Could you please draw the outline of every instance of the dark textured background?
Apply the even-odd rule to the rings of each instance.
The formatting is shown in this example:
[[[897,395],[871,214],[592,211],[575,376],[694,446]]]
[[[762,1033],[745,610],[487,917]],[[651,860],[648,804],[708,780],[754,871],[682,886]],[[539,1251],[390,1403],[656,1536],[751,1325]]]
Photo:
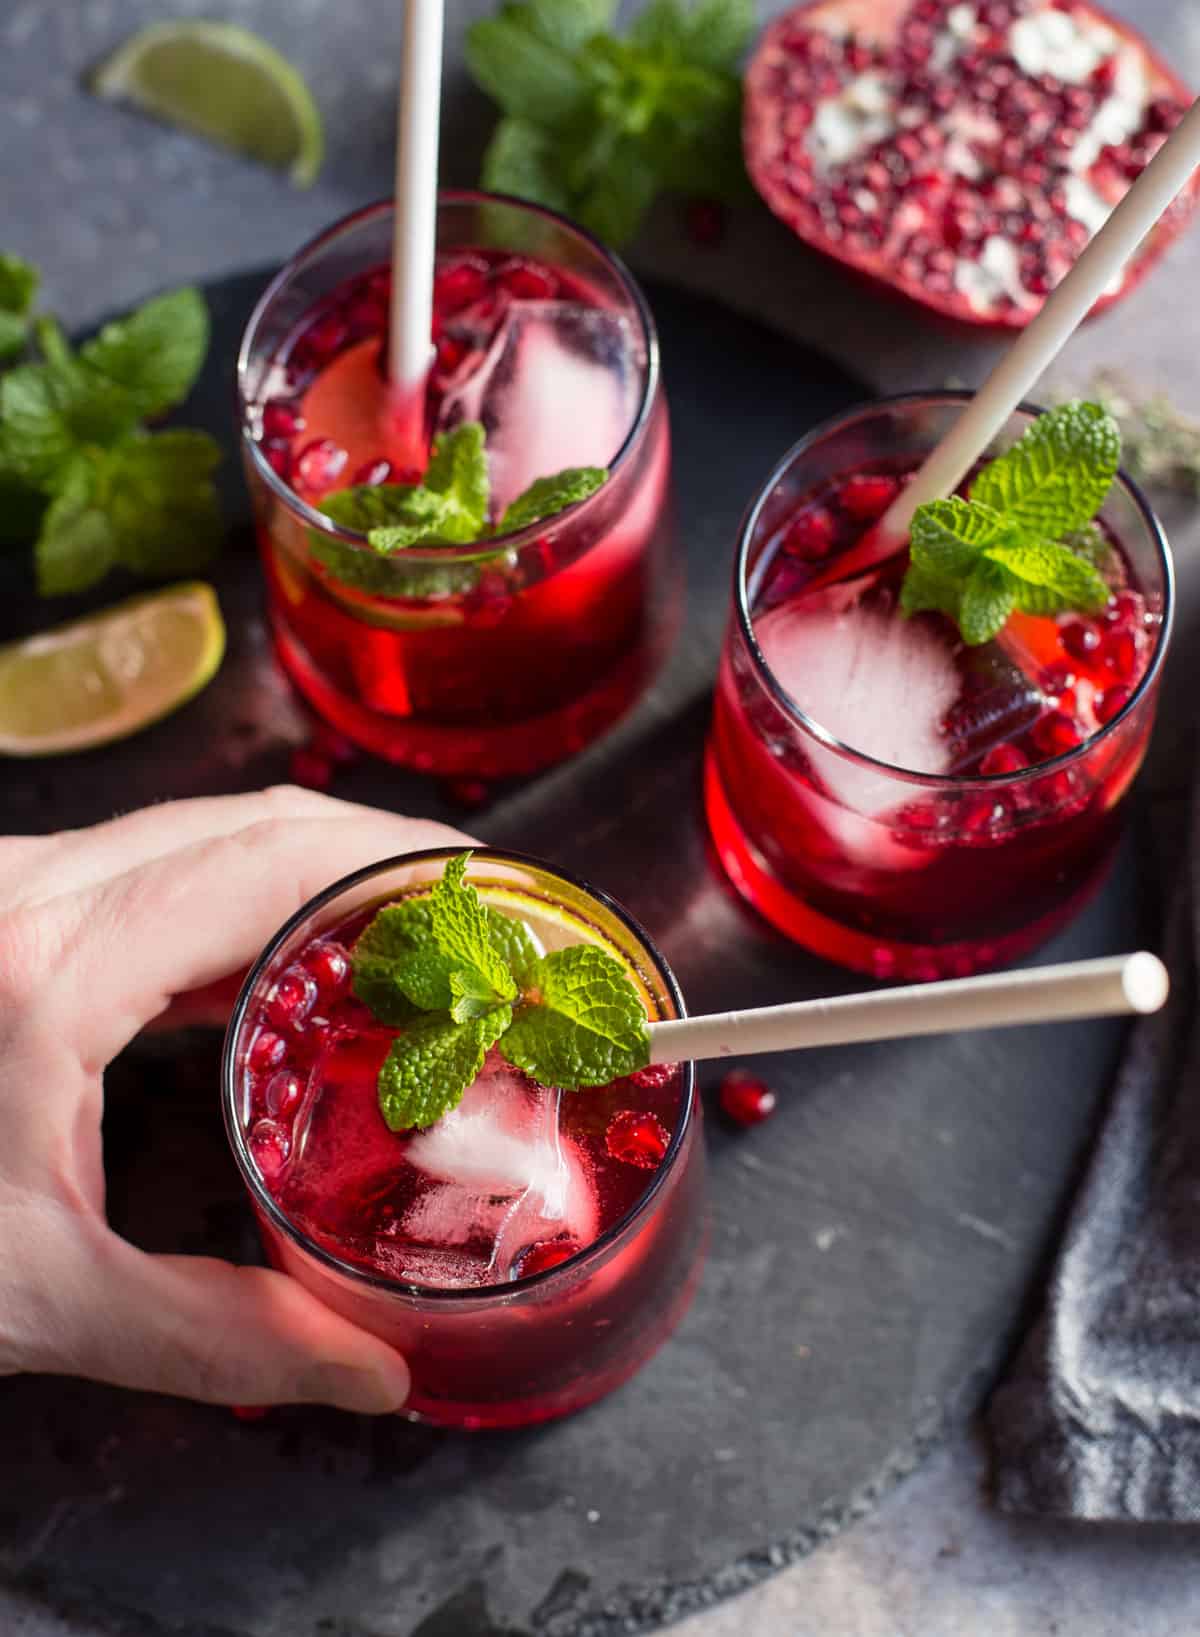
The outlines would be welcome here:
[[[709,1575],[699,1599],[776,1567],[904,1465],[949,1411],[964,1411],[999,1354],[1112,1041],[1096,1030],[1087,1069],[1062,1032],[1007,1038],[1003,1055],[983,1039],[811,1057],[781,1121],[736,1146],[717,1136],[718,1247],[702,1303],[679,1339],[627,1394],[567,1427],[491,1445],[361,1429],[303,1412],[248,1430],[204,1412],[58,1383],[4,1387],[4,1567],[10,1576],[50,1578],[55,1603],[76,1583],[79,1637],[101,1630],[97,1579],[113,1603],[147,1607],[204,1636],[496,1637],[620,1630],[637,1590],[661,1585]],[[194,5],[17,1],[0,20],[0,138],[6,242],[52,267],[50,294],[71,322],[86,322],[167,282],[270,261],[327,218],[387,189],[393,5],[379,0],[319,8],[303,0],[244,0],[221,9],[261,27],[307,68],[331,123],[331,160],[319,190],[297,196],[246,166],[88,102],[76,89],[77,72],[140,20]],[[637,898],[663,827],[687,816],[704,705],[690,705],[720,629],[722,599],[711,595],[662,686],[602,750],[481,823],[489,835],[547,849],[630,898],[680,963],[693,1005],[784,978],[790,994],[846,982],[758,934],[723,893],[707,889],[695,818],[644,902]],[[715,291],[835,350],[867,378],[893,387],[977,374],[985,353],[936,341],[900,315],[850,299],[768,219],[749,212],[709,258],[685,246],[668,207],[645,233],[634,262]],[[709,358],[693,358],[675,413],[700,461],[689,482],[689,543],[697,566],[728,552],[729,525],[761,469],[815,408],[809,362],[701,316]],[[155,781],[172,789],[258,783],[283,767],[279,738],[300,730],[284,693],[271,688],[254,627],[239,620],[239,652],[193,721],[208,721],[222,687],[254,705],[235,738],[157,730]],[[1076,342],[1074,370],[1113,359],[1186,401],[1193,386],[1181,337],[1198,249],[1185,243],[1146,291]],[[109,799],[81,761],[3,784],[1,811],[15,828],[40,828],[61,802],[81,813],[139,799],[149,736]],[[1177,663],[1149,776],[1140,851],[1169,863],[1194,712]],[[913,1625],[884,1597],[872,1614],[847,1584],[821,1610],[790,1594],[791,1579],[741,1630],[932,1633],[936,1610],[928,1601]],[[469,180],[487,112],[451,73],[444,140],[446,179]],[[959,1631],[1048,1630],[1007,1604],[1002,1626],[958,1584]],[[62,1631],[40,1603],[0,1598],[0,1630]],[[203,1063],[178,1089],[199,1149],[208,1127]],[[346,792],[414,807],[411,785],[358,772]],[[695,313],[660,296],[661,319],[682,368]],[[1089,949],[1119,940],[1113,901],[1073,936]],[[447,1510],[449,1543],[439,1552],[408,1514],[432,1512],[431,1493]],[[1176,6],[1154,7],[1178,61],[1195,49]],[[217,1210],[206,1232],[238,1235],[242,1217]],[[465,17],[487,7],[450,4],[450,48]],[[1195,638],[1194,604],[1186,596],[1180,650]],[[922,1538],[923,1516],[900,1513],[899,1534]],[[219,1531],[210,1556],[199,1557],[199,1523]],[[585,1623],[609,1595],[617,1623]],[[1135,913],[1129,874],[1119,916]],[[572,810],[567,848],[556,813]],[[1005,1093],[963,1104],[982,1085]]]

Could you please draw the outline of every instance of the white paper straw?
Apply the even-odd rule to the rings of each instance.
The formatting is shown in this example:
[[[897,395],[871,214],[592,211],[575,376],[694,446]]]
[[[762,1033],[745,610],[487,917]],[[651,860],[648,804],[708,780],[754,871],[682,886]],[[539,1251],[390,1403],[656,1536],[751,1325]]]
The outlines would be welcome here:
[[[404,34],[398,103],[389,372],[395,396],[394,432],[406,446],[405,458],[424,460],[424,389],[432,359],[432,297],[436,234],[438,155],[444,9],[443,0],[404,0]]]
[[[1200,102],[1199,98],[1120,202],[1034,318],[1000,360],[947,433],[865,539],[837,563],[838,578],[857,573],[897,551],[906,541],[913,512],[921,503],[951,495],[1022,400],[1026,398],[1082,320],[1106,291],[1200,163]]]
[[[651,1063],[735,1058],[756,1054],[967,1030],[1157,1011],[1167,998],[1169,983],[1166,968],[1153,953],[1137,953],[914,986],[654,1023],[649,1026]]]

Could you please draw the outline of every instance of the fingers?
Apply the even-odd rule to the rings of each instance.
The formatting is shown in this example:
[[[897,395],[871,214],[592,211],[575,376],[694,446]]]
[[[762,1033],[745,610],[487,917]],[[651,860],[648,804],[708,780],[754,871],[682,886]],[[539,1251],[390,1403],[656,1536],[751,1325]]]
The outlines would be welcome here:
[[[269,819],[184,848],[35,912],[55,919],[51,932],[41,927],[43,966],[49,960],[55,978],[46,1002],[89,1068],[99,1069],[177,994],[209,984],[252,961],[279,926],[317,892],[341,876],[388,857],[425,848],[469,844],[460,833],[437,823],[347,807],[343,818]]]
[[[134,865],[159,858],[206,839],[232,833],[268,819],[333,818],[363,814],[362,807],[294,786],[278,786],[249,794],[159,803],[82,830],[61,832],[49,837],[0,838],[0,907],[31,905],[97,884],[126,872]]]
[[[77,1302],[68,1322],[76,1329],[58,1362],[41,1365],[128,1387],[223,1404],[323,1403],[363,1414],[393,1413],[402,1407],[410,1387],[408,1368],[393,1348],[332,1312],[285,1274],[198,1257],[150,1257],[110,1233],[97,1244],[87,1299]]]

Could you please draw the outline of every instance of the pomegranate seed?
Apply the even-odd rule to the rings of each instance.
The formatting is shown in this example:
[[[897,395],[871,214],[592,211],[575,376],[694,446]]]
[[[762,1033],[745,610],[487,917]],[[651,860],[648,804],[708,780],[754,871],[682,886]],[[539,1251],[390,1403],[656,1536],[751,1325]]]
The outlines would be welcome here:
[[[1132,696],[1131,689],[1119,684],[1106,690],[1096,698],[1094,705],[1095,716],[1100,724],[1106,724],[1125,708]]]
[[[841,486],[837,493],[837,501],[855,522],[871,522],[881,516],[899,491],[900,485],[896,478],[884,475],[860,474],[848,478]]]
[[[334,765],[330,758],[311,746],[300,746],[292,750],[289,760],[289,772],[292,783],[317,791],[327,791],[333,783]]]
[[[303,1095],[303,1083],[298,1075],[288,1070],[280,1070],[273,1075],[267,1084],[264,1096],[264,1104],[269,1115],[277,1119],[289,1120],[298,1107]]]
[[[296,478],[306,488],[315,492],[329,488],[337,481],[347,462],[347,451],[330,438],[319,438],[311,441],[300,451],[296,459]]]
[[[465,343],[449,335],[443,335],[437,343],[437,366],[444,375],[451,375],[461,364],[469,350]]]
[[[341,946],[331,941],[322,941],[312,944],[303,957],[305,967],[316,983],[320,1000],[327,1001],[341,994],[349,983],[351,967],[349,956]]]
[[[558,288],[558,281],[548,269],[526,262],[517,261],[506,265],[500,272],[500,283],[514,298],[526,300],[547,300],[555,298]]]
[[[290,1030],[301,1026],[314,1007],[318,997],[317,986],[312,977],[301,967],[292,967],[283,973],[274,985],[266,1003],[265,1012],[270,1021],[277,1029]]]
[[[251,1153],[262,1176],[269,1181],[277,1177],[285,1166],[290,1153],[290,1139],[286,1131],[272,1120],[262,1119],[255,1124],[250,1133],[249,1142]]]
[[[285,481],[290,481],[292,469],[292,457],[290,446],[285,443],[275,443],[264,447],[265,458],[279,477]]]
[[[991,748],[986,752],[980,764],[980,772],[986,776],[1010,775],[1021,771],[1029,766],[1028,757],[1016,746],[1009,743],[1002,743]]]
[[[304,331],[297,346],[297,353],[302,362],[318,369],[329,361],[344,345],[348,336],[348,324],[339,311],[325,313]]]
[[[477,259],[468,258],[446,264],[435,273],[433,297],[435,306],[442,314],[451,314],[478,300],[487,289],[489,272],[487,264]]]
[[[1143,601],[1137,593],[1123,590],[1111,598],[1104,612],[1104,619],[1110,624],[1134,629],[1143,621]]]
[[[675,1063],[655,1063],[635,1071],[628,1077],[633,1084],[644,1090],[658,1090],[669,1084],[678,1072],[679,1065]]]
[[[607,1151],[615,1159],[646,1169],[654,1169],[662,1160],[669,1145],[669,1135],[665,1127],[654,1115],[630,1108],[616,1113],[609,1122],[605,1138]]]
[[[968,798],[961,803],[958,818],[958,830],[965,840],[989,839],[991,834],[1001,825],[1007,816],[1005,804],[994,797],[980,796]]]
[[[726,217],[724,209],[720,203],[710,200],[698,199],[690,201],[686,209],[685,219],[686,231],[691,242],[703,248],[711,248],[721,243],[726,233]]]
[[[1090,83],[1095,91],[1102,93],[1106,92],[1111,88],[1115,81],[1117,70],[1117,60],[1115,56],[1110,56],[1099,63],[1090,76]]]
[[[1118,627],[1104,640],[1103,663],[1123,682],[1133,681],[1138,669],[1138,647],[1136,639],[1132,632]]]
[[[262,430],[264,438],[277,439],[289,439],[305,429],[306,420],[296,404],[283,400],[272,400],[264,406],[262,414]]]
[[[740,1126],[749,1127],[765,1121],[775,1111],[777,1100],[775,1093],[759,1079],[743,1070],[734,1070],[727,1074],[720,1083],[718,1098],[720,1109],[731,1121]]]
[[[1082,729],[1072,716],[1061,710],[1057,710],[1044,715],[1032,726],[1031,735],[1035,746],[1047,756],[1055,756],[1072,750],[1082,743],[1084,736]]]
[[[229,1407],[232,1413],[238,1420],[249,1423],[260,1421],[269,1415],[271,1406],[259,1405],[234,1405]]]
[[[1067,653],[1079,660],[1087,660],[1096,654],[1101,644],[1101,633],[1093,621],[1083,620],[1075,620],[1064,624],[1060,629],[1059,635],[1062,646]]]
[[[552,1240],[537,1242],[528,1247],[516,1260],[514,1270],[518,1278],[525,1278],[542,1273],[562,1264],[578,1253],[581,1248],[575,1241]]]
[[[1047,693],[1056,697],[1060,697],[1075,687],[1077,679],[1076,674],[1072,667],[1064,661],[1059,661],[1045,668],[1041,673],[1043,688]]]
[[[391,462],[383,457],[376,457],[362,464],[355,472],[351,480],[352,486],[377,486],[389,483],[393,480],[393,467]]]
[[[248,1060],[250,1068],[256,1073],[264,1073],[279,1068],[283,1063],[287,1054],[287,1045],[282,1036],[270,1030],[260,1030],[256,1035],[249,1049]]]
[[[836,542],[837,535],[836,524],[831,513],[823,507],[814,507],[799,514],[789,526],[783,540],[783,551],[807,561],[816,560],[826,557]]]

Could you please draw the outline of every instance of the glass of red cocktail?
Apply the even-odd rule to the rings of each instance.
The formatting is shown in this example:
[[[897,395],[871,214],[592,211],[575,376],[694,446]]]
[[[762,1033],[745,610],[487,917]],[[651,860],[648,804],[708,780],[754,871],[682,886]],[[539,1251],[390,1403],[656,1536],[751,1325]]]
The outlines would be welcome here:
[[[486,429],[492,523],[531,482],[566,468],[603,467],[609,475],[599,490],[559,514],[482,542],[426,546],[380,558],[360,531],[338,525],[318,507],[344,487],[414,483],[421,473],[395,442],[385,379],[393,206],[385,202],[350,215],[306,246],[269,286],[249,322],[238,363],[239,413],[276,648],[289,677],[323,717],[364,748],[408,767],[446,776],[526,774],[575,752],[611,724],[637,698],[670,643],[681,584],[671,523],[669,430],[654,327],[645,299],[623,264],[583,231],[541,207],[477,193],[450,192],[440,196],[434,299],[435,360],[427,389],[429,434],[472,420]]]
[[[516,1426],[567,1414],[613,1389],[646,1362],[683,1314],[697,1275],[704,1231],[704,1151],[692,1064],[650,1068],[598,1088],[559,1092],[536,1083],[491,1049],[459,1105],[424,1130],[392,1131],[380,1112],[376,1075],[399,1031],[384,1027],[353,991],[350,951],[381,905],[426,897],[451,852],[413,854],[357,873],[310,902],[272,941],[247,979],[229,1027],[222,1067],[226,1126],[272,1262],[346,1317],[397,1346],[413,1372],[409,1416],[446,1426]],[[522,855],[481,850],[472,853],[466,875],[486,905],[526,925],[543,951],[593,943],[619,960],[652,1020],[682,1015],[682,1000],[674,976],[645,933],[611,899]]]
[[[862,535],[958,415],[964,395],[941,392],[872,404],[819,427],[785,455],[746,514],[737,551],[732,618],[720,667],[705,777],[706,810],[716,851],[737,889],[787,936],[837,963],[880,976],[919,979],[963,975],[1018,957],[1073,916],[1101,879],[1121,830],[1122,802],[1146,752],[1172,616],[1172,567],[1162,526],[1134,482],[1119,474],[1098,516],[1108,603],[1091,614],[1012,615],[996,640],[967,648],[950,622],[933,612],[903,619],[897,603],[907,555],[839,583],[836,562]],[[1023,408],[1012,417],[989,454],[1011,446],[1037,413]]]

